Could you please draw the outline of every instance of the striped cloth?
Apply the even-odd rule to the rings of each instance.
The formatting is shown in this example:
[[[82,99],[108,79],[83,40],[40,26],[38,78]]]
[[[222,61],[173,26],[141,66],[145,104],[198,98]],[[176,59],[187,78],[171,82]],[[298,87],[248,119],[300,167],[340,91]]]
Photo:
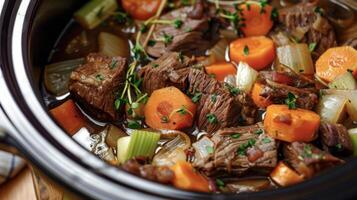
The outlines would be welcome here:
[[[25,164],[24,160],[10,153],[4,152],[5,151],[0,151],[0,184],[4,183],[6,181],[16,175],[25,165]]]

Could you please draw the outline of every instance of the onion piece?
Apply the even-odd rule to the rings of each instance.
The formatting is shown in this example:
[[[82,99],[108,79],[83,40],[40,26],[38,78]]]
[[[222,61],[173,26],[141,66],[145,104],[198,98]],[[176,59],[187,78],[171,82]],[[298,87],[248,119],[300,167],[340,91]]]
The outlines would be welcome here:
[[[161,166],[171,166],[175,164],[176,162],[181,161],[186,161],[187,156],[186,155],[185,150],[187,150],[191,145],[191,141],[189,137],[184,133],[179,131],[162,131],[161,138],[167,139],[168,138],[173,138],[173,139],[165,143],[162,147],[154,157],[152,162],[154,165]]]
[[[57,96],[63,95],[67,93],[68,92],[68,88],[69,80],[71,72],[75,69],[81,64],[83,64],[84,60],[82,57],[78,59],[71,60],[55,63],[45,66],[44,75],[44,80],[46,88],[49,92]]]
[[[104,32],[101,32],[98,37],[99,48],[99,52],[104,55],[112,57],[118,56],[125,57],[129,57],[130,54],[129,49],[129,42],[126,40],[113,34]]]
[[[105,139],[105,142],[111,147],[115,149],[116,149],[117,145],[117,141],[118,139],[123,137],[128,136],[124,131],[114,125],[111,124],[106,127],[107,135]]]
[[[327,95],[336,95],[347,99],[347,105],[346,103],[347,111],[347,112],[349,116],[353,121],[357,121],[357,90],[341,90],[330,89],[326,90],[322,90],[321,92],[324,96]]]
[[[331,123],[338,123],[342,121],[345,118],[346,114],[346,105],[348,101],[348,99],[342,96],[336,95],[323,95],[323,96],[320,101],[317,109],[317,113],[320,115],[321,119]]]
[[[242,62],[240,62],[237,69],[236,84],[236,85],[239,89],[244,91],[248,94],[251,90],[258,76],[258,72],[252,68],[246,63]]]
[[[289,67],[297,73],[301,73],[303,74],[310,75],[314,74],[314,67],[310,51],[309,50],[308,45],[303,43],[299,43],[301,44],[294,44],[283,46],[277,48],[277,52],[278,62]]]

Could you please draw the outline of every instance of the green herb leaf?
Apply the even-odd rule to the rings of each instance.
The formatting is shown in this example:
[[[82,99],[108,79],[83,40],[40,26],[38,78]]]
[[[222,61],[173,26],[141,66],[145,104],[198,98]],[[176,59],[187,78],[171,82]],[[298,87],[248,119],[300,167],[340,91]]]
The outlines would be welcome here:
[[[309,46],[309,51],[312,52],[314,51],[317,45],[317,43],[310,43]]]
[[[155,40],[149,40],[147,44],[147,45],[151,47],[155,46],[156,42]]]
[[[181,4],[185,6],[189,6],[190,4],[190,0],[181,0]]]
[[[237,154],[243,156],[247,155],[246,154],[247,149],[253,147],[255,145],[256,141],[255,139],[249,139],[247,142],[240,145],[237,150]]]
[[[279,14],[278,9],[274,7],[272,10],[271,15],[271,20],[273,21],[277,21],[279,17]]]
[[[161,118],[161,122],[164,123],[168,123],[169,121],[168,117],[166,116],[162,116]]]
[[[103,75],[101,74],[97,74],[95,78],[99,81],[103,81],[105,79]]]
[[[216,103],[217,99],[218,94],[217,96],[217,94],[212,94],[210,100],[211,98],[211,102]]]
[[[214,153],[214,148],[211,146],[205,146],[207,153],[211,154]]]
[[[160,64],[152,63],[152,67],[155,68],[157,68],[159,65]]]
[[[343,149],[342,148],[342,144],[338,143],[337,145],[336,143],[336,148],[339,150]]]
[[[178,113],[182,115],[184,115],[188,113],[188,112],[185,106],[182,105],[181,108],[176,111]]]
[[[271,139],[267,138],[263,138],[262,141],[263,144],[267,144],[271,142]]]
[[[322,8],[317,6],[314,10],[314,12],[322,16],[324,15],[324,12]]]
[[[140,30],[141,33],[146,33],[148,30],[148,26],[147,25],[143,23],[142,25],[141,23]]]
[[[202,96],[202,93],[198,92],[196,92],[192,98],[192,102],[196,103],[199,102]]]
[[[225,83],[225,87],[229,90],[230,94],[234,96],[237,96],[240,92],[239,88],[233,86],[227,83]]]
[[[285,102],[288,106],[289,109],[296,109],[296,99],[297,99],[293,93],[289,92],[288,95],[288,97],[285,101]]]
[[[128,120],[128,128],[133,129],[138,129],[142,128],[140,122],[135,120]]]
[[[244,55],[247,56],[249,55],[249,47],[246,45],[245,44],[243,51]]]
[[[212,124],[217,124],[218,123],[218,119],[217,119],[216,115],[211,113],[212,114],[207,114],[206,119],[207,117],[208,122]]]
[[[233,137],[231,138],[237,139],[241,137],[241,134],[237,133],[230,136]]]
[[[263,133],[264,131],[261,129],[257,129],[259,130],[255,131],[255,134],[259,135]]]
[[[268,4],[268,1],[266,0],[260,0],[260,5],[261,7],[260,12],[261,14],[266,12],[265,9],[265,8]]]
[[[216,185],[220,187],[224,187],[225,185],[225,184],[221,179],[217,178],[216,181]]]
[[[250,3],[248,2],[246,2],[246,6],[248,11],[250,11],[251,7]]]
[[[166,34],[167,33],[163,33],[163,41],[165,45],[172,43],[174,36]]]
[[[183,26],[183,21],[179,19],[175,19],[173,23],[174,27],[177,29],[181,28],[182,24]]]
[[[312,156],[312,146],[309,144],[308,144],[304,146],[302,157],[305,158],[311,158]]]

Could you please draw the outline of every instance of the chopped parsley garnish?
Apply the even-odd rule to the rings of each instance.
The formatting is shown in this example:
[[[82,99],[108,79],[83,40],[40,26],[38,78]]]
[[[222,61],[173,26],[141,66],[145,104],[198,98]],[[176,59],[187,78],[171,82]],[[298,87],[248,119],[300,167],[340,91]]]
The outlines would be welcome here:
[[[207,153],[211,154],[214,153],[214,148],[211,146],[205,146]]]
[[[263,133],[264,131],[261,129],[257,129],[259,130],[255,131],[255,134],[259,135]]]
[[[141,33],[146,33],[148,30],[148,26],[147,25],[143,23],[142,25],[141,23],[140,30]]]
[[[268,1],[266,0],[260,0],[260,4],[261,8],[260,12],[261,14],[266,12],[265,9],[265,8],[268,4]]]
[[[222,187],[226,186],[225,185],[225,184],[221,179],[217,178],[216,181],[216,185],[221,188]]]
[[[322,16],[324,15],[324,12],[322,8],[317,6],[314,10],[314,12]]]
[[[113,58],[110,65],[109,66],[110,69],[114,69],[116,66],[118,62],[118,60],[117,60],[114,58]]]
[[[303,151],[302,157],[305,158],[311,158],[312,156],[312,146],[309,144],[308,144],[304,146]]]
[[[149,40],[147,44],[147,45],[151,47],[155,46],[156,42],[155,40]]]
[[[237,133],[230,136],[233,137],[231,138],[237,139],[241,137],[241,134]]]
[[[182,52],[179,52],[178,57],[178,58],[180,62],[180,63],[184,63],[184,56]]]
[[[277,9],[278,8],[273,8],[271,14],[271,20],[273,21],[277,21],[279,17],[279,13]]]
[[[192,98],[192,102],[196,103],[201,99],[202,95],[202,93],[198,92],[196,92]]]
[[[164,123],[168,123],[169,121],[168,117],[166,116],[162,116],[161,118],[161,122]]]
[[[336,143],[336,148],[340,150],[342,149],[342,144],[338,143],[337,145]]]
[[[215,103],[217,100],[217,94],[212,94],[210,98],[211,102]]]
[[[99,81],[103,81],[105,79],[103,75],[101,74],[97,74],[95,78]]]
[[[309,47],[309,51],[312,52],[314,51],[317,45],[317,43],[310,43],[308,47]]]
[[[227,19],[231,24],[234,30],[237,35],[242,35],[242,33],[241,28],[245,26],[244,21],[246,20],[243,18],[239,16],[242,16],[242,10],[237,7],[239,6],[236,6],[236,12],[230,12],[226,10],[222,9],[219,9],[218,12],[222,18]]]
[[[114,14],[114,19],[115,19],[117,23],[122,24],[129,24],[133,22],[132,20],[127,13],[118,11],[117,10]]]
[[[126,99],[118,98],[116,99],[114,105],[115,103],[115,108],[117,111],[120,107],[120,106],[125,104],[128,103]]]
[[[255,145],[256,141],[255,139],[249,139],[247,142],[240,145],[237,150],[237,154],[243,156],[247,155],[246,154],[247,149],[253,147]]]
[[[133,120],[128,120],[128,128],[133,129],[140,129],[141,127],[141,125],[139,121]]]
[[[185,106],[181,106],[181,108],[176,111],[178,113],[182,115],[188,114],[186,113],[188,112]]]
[[[153,63],[152,66],[153,68],[157,68],[159,65],[160,64]]]
[[[246,45],[245,44],[243,51],[244,55],[247,56],[249,55],[249,47]]]
[[[267,138],[263,138],[262,141],[263,144],[267,144],[271,142],[271,139]]]
[[[162,38],[165,45],[172,43],[174,36],[166,34],[167,33],[163,33],[163,38]]]
[[[216,116],[214,115],[216,114],[207,114],[206,119],[207,117],[208,122],[212,124],[217,124],[218,122],[218,120]]]
[[[289,109],[296,109],[296,99],[297,99],[295,95],[293,93],[289,92],[288,95],[288,97],[285,101],[285,102],[288,106]]]
[[[173,23],[173,26],[177,29],[181,28],[182,24],[183,26],[183,21],[179,19],[175,19]]]
[[[240,92],[239,88],[233,86],[227,83],[225,83],[225,87],[229,90],[230,94],[234,95],[232,96],[237,96]]]
[[[135,60],[141,63],[144,63],[148,61],[148,56],[145,51],[143,47],[138,43],[136,43],[134,47],[133,46],[132,51],[134,59]]]

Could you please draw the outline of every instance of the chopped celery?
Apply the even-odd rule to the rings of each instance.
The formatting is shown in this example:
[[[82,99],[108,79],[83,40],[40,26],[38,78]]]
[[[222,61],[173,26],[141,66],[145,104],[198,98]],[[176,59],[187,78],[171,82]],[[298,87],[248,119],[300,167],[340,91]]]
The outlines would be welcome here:
[[[112,57],[118,56],[125,57],[129,57],[130,52],[129,51],[129,45],[128,40],[126,40],[120,37],[110,33],[102,32],[101,32],[98,37],[99,48],[99,52],[104,55],[106,55]]]
[[[151,158],[154,154],[159,140],[160,138],[160,134],[155,132],[144,131],[138,130],[134,130],[130,136],[120,138],[117,143],[117,151],[118,159],[119,163],[123,163],[128,160],[137,156],[143,156]]]
[[[258,76],[258,72],[252,68],[246,63],[242,62],[240,62],[237,71],[236,82],[236,86],[241,90],[246,91],[244,92],[249,93],[251,90]]]
[[[342,96],[336,95],[323,95],[321,99],[317,109],[317,113],[320,115],[321,119],[331,123],[338,123],[342,121],[345,118],[346,114],[346,105],[348,101],[348,99]]]
[[[313,62],[311,57],[311,53],[307,44],[301,43],[299,44],[294,44],[283,46],[277,48],[277,54],[278,60],[280,63],[289,67],[297,73],[307,74],[310,75],[314,74],[314,67]]]
[[[357,89],[357,83],[354,77],[351,72],[347,72],[339,76],[332,82],[327,86],[332,89],[349,90],[353,90]]]
[[[118,7],[117,1],[115,0],[90,0],[90,1],[74,14],[75,19],[85,28],[89,29],[93,29],[105,20],[113,13],[115,12]]]
[[[354,156],[357,156],[357,128],[353,128],[355,129],[350,129],[349,128],[348,133],[351,139],[353,146]]]

